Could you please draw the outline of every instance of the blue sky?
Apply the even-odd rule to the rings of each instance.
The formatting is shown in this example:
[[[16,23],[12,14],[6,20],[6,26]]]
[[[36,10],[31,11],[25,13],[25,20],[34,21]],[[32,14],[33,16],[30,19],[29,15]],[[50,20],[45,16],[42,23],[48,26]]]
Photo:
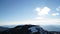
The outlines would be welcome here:
[[[46,25],[47,23],[46,24],[44,22],[46,22],[48,20],[48,22],[52,22],[52,23],[48,23],[48,24],[52,24],[53,23],[54,26],[54,23],[53,22],[55,22],[56,21],[56,24],[59,24],[60,25],[60,0],[0,0],[0,23],[1,25],[5,25],[5,24],[21,24],[23,22],[23,24],[28,23],[29,25],[31,22],[33,24],[35,23],[36,24],[37,23],[38,25],[39,23],[45,24]],[[41,22],[41,20],[43,21]],[[38,21],[39,23],[37,23]],[[36,22],[36,23],[35,22]]]

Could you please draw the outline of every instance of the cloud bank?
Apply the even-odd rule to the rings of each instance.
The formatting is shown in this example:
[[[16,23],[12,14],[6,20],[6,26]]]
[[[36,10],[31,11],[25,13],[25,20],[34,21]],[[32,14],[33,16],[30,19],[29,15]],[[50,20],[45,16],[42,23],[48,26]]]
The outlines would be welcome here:
[[[26,24],[30,24],[39,25],[60,25],[60,19],[43,19],[39,20],[41,19],[38,19],[34,20],[27,21],[19,22],[12,22],[0,23],[0,26],[5,25],[21,25],[22,23],[22,25]]]

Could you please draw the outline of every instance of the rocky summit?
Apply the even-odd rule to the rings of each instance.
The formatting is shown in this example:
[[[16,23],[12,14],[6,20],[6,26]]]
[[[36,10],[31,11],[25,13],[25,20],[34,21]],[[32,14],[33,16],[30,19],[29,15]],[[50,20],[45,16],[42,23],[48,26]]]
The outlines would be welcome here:
[[[0,32],[0,34],[60,34],[60,32],[53,31],[49,31],[45,30],[41,27],[37,25],[21,25],[17,26],[13,28],[11,28],[7,30]]]

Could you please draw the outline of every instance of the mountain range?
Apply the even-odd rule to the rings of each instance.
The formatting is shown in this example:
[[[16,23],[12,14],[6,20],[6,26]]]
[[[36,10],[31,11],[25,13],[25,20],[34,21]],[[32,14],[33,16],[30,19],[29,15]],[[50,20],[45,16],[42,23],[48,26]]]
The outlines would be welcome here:
[[[36,25],[17,25],[19,26],[14,25],[16,26],[12,25],[10,26],[0,26],[0,34],[22,34],[20,33],[25,34],[60,34],[60,27],[55,25],[47,25],[43,26],[42,24],[42,26]]]
[[[60,25],[42,25],[41,27],[46,30],[51,31],[58,31],[59,33],[60,29]]]

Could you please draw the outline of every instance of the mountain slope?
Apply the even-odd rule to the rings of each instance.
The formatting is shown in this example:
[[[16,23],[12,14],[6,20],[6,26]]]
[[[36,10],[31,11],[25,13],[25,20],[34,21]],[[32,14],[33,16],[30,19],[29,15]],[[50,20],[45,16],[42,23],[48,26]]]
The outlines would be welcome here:
[[[4,27],[0,26],[0,31],[4,31],[10,29],[8,27]]]

